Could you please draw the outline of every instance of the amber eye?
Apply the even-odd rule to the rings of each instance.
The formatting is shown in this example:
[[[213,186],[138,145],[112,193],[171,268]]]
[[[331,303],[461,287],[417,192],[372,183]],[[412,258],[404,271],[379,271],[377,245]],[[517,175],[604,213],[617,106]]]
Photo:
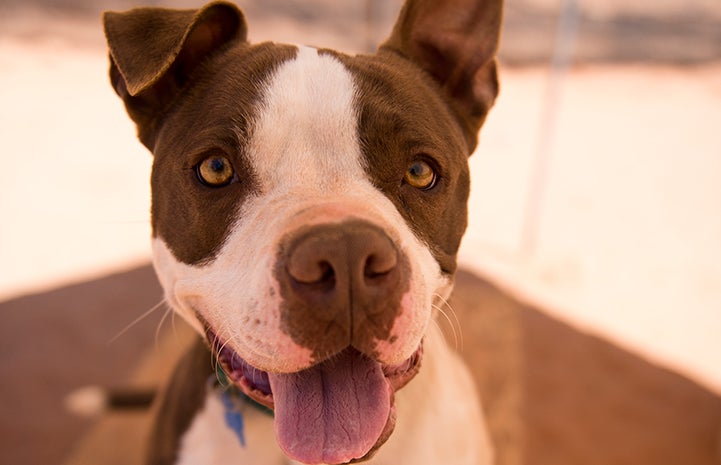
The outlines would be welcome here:
[[[406,172],[404,178],[405,182],[411,186],[418,189],[425,190],[431,189],[436,184],[437,178],[436,172],[433,169],[426,161],[417,161],[410,165],[410,166]]]
[[[235,174],[232,166],[229,160],[223,156],[215,155],[207,158],[197,165],[196,170],[197,175],[201,182],[212,187],[221,187],[230,183],[233,179]]]

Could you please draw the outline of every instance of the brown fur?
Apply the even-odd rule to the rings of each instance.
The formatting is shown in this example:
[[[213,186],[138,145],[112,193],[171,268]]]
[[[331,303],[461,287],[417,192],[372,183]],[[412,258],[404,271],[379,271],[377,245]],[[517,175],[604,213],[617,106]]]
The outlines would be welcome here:
[[[476,145],[478,132],[495,100],[499,91],[495,56],[499,43],[502,18],[502,2],[490,0],[475,1],[463,0],[445,0],[441,2],[432,0],[421,0],[413,2],[406,2],[390,38],[380,48],[395,52],[421,65],[441,86],[444,94],[465,133],[471,152]]]
[[[472,149],[466,143],[445,101],[439,97],[439,85],[418,69],[417,65],[394,54],[381,51],[378,55],[357,57],[342,60],[354,75],[359,89],[359,132],[363,154],[371,167],[369,174],[374,184],[391,199],[412,229],[431,249],[432,253],[445,273],[452,274],[456,268],[456,256],[461,238],[466,228],[470,176],[466,160]],[[437,185],[430,191],[421,191],[401,182],[399,177],[415,159],[429,160],[439,175]]]
[[[124,101],[131,118],[137,123],[139,139],[153,151],[155,133],[160,115],[184,87],[199,64],[213,52],[224,45],[239,40],[245,40],[247,30],[242,12],[232,4],[217,2],[198,10],[174,10],[169,13],[167,9],[153,8],[140,8],[128,13],[106,12],[103,16],[104,27],[110,50],[111,62],[111,78],[115,90]]]
[[[189,427],[196,413],[204,405],[206,394],[206,385],[213,373],[211,361],[212,356],[204,341],[195,336],[193,342],[169,379],[162,396],[156,404],[154,409],[154,413],[162,412],[162,421],[154,421],[151,433],[151,442],[152,446],[147,448],[147,455],[145,463],[155,465],[172,465],[176,461],[182,435]],[[179,385],[184,388],[178,390]]]
[[[244,198],[257,189],[255,178],[244,152],[249,130],[248,124],[259,97],[258,82],[262,82],[282,61],[295,55],[295,47],[262,44],[257,46],[239,45],[213,58],[204,65],[204,72],[183,97],[183,103],[167,116],[158,132],[152,175],[152,223],[154,234],[163,238],[178,259],[186,263],[195,264],[212,259],[224,240]],[[220,152],[230,159],[238,176],[238,181],[222,188],[207,187],[198,181],[193,167],[209,154]]]

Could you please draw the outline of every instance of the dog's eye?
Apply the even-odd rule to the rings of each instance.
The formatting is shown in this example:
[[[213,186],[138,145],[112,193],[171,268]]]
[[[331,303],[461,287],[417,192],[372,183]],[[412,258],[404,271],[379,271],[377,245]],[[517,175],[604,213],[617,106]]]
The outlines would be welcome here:
[[[436,171],[425,161],[416,161],[412,164],[411,164],[405,174],[404,179],[406,183],[415,188],[423,190],[428,190],[435,186],[437,179]]]
[[[196,168],[197,175],[200,181],[205,184],[212,187],[221,187],[229,184],[233,179],[235,174],[232,166],[229,160],[225,157],[221,155],[214,155],[205,159],[198,164]]]

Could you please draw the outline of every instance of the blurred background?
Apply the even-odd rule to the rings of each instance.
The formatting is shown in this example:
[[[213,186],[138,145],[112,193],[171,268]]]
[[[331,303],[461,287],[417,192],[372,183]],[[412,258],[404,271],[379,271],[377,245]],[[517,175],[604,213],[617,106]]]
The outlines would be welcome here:
[[[717,393],[721,393],[721,8],[718,0],[631,2],[620,0],[508,0],[501,46],[501,95],[481,134],[481,144],[471,159],[473,181],[469,228],[461,254],[461,264],[573,326],[600,335],[633,352],[677,371]],[[108,83],[106,50],[99,17],[101,9],[126,9],[136,5],[136,1],[45,0],[0,0],[0,302],[138,266],[149,261],[149,175],[151,156],[135,139],[134,129]],[[351,52],[368,52],[387,35],[400,6],[399,0],[240,0],[249,20],[251,41],[271,40],[327,46]],[[202,1],[144,2],[144,4],[195,7]],[[128,321],[146,309],[133,309]]]

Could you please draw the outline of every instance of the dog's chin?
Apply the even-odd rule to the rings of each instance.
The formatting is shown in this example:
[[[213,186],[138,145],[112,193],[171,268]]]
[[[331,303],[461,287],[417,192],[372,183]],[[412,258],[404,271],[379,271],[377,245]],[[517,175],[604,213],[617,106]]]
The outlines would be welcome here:
[[[338,464],[361,462],[370,458],[389,438],[395,427],[395,414],[394,393],[403,387],[418,373],[422,357],[422,345],[405,361],[397,365],[383,365],[350,346],[340,352],[296,373],[284,374],[275,374],[255,368],[241,357],[212,331],[208,330],[207,335],[210,346],[228,379],[252,400],[276,411],[276,432],[281,448],[293,459],[307,463],[318,462]],[[276,403],[281,402],[288,411],[288,404],[299,402],[306,403],[308,397],[316,397],[312,394],[320,394],[320,403],[324,411],[329,404],[351,401],[359,405],[361,415],[353,415],[353,421],[357,421],[359,444],[353,444],[352,434],[340,441],[342,447],[333,447],[329,450],[311,450],[314,444],[334,444],[332,437],[335,433],[327,430],[345,429],[346,425],[341,428],[327,428],[340,420],[335,419],[330,422],[300,420],[306,426],[302,428],[297,426],[286,428],[278,424],[299,422],[297,416],[285,415],[277,409]],[[357,383],[357,387],[352,387],[350,399],[343,398],[343,394],[327,394],[337,389],[332,383],[345,385]],[[302,386],[319,384],[321,392],[302,392]],[[314,433],[309,425],[317,425],[320,430],[317,434],[324,436],[323,440],[309,439]],[[366,373],[375,373],[376,382],[368,382],[363,379]],[[302,437],[284,438],[283,429],[292,430],[291,435],[301,435]],[[296,408],[307,416],[314,416],[314,412],[304,411],[308,405]],[[386,410],[375,408],[376,404],[383,403],[386,398],[388,405]],[[373,405],[373,412],[369,413],[362,408],[364,404]],[[287,392],[297,390],[300,383],[301,392]],[[342,399],[328,401],[325,397]]]

